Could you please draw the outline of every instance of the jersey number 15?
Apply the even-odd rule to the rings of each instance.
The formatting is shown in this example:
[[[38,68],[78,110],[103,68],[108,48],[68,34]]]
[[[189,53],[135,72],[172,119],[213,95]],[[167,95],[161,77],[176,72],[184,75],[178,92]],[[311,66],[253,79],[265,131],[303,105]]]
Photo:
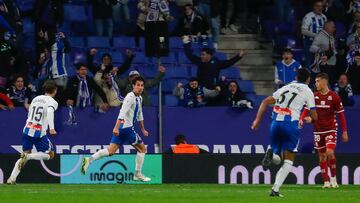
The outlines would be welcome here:
[[[41,106],[37,107],[38,106],[33,106],[31,110],[31,120],[36,120],[34,121],[40,122],[42,118],[43,114],[43,109],[45,109]]]

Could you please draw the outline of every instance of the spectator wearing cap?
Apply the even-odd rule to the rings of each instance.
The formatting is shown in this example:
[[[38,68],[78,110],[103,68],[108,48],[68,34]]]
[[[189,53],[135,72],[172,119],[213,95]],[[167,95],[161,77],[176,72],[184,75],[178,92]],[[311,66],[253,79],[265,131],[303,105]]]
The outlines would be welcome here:
[[[65,95],[66,99],[66,104],[69,106],[74,106],[84,108],[92,105],[93,101],[94,93],[97,93],[100,97],[104,103],[99,107],[103,110],[106,110],[109,106],[108,101],[106,95],[102,89],[96,84],[93,78],[87,75],[88,70],[85,64],[80,64],[80,63],[76,65],[76,75],[70,78],[67,86]]]
[[[215,98],[219,93],[220,92],[220,88],[218,87],[214,90],[209,90],[199,85],[199,82],[197,78],[190,78],[189,83],[184,86],[183,85],[182,83],[178,83],[176,87],[175,87],[173,91],[173,95],[178,96],[182,104],[186,107],[192,108],[205,106],[208,98]]]
[[[129,69],[131,64],[134,57],[135,56],[131,50],[127,49],[125,52],[125,60],[123,64],[119,67],[117,67],[113,66],[112,61],[112,56],[108,53],[104,53],[101,58],[101,64],[97,65],[94,58],[97,53],[98,49],[93,48],[88,51],[87,60],[87,65],[90,72],[94,75],[100,70],[110,69],[111,70],[115,71],[117,75],[121,75]]]
[[[165,72],[166,70],[164,66],[160,65],[158,71],[159,69],[158,75],[153,79],[149,79],[145,81],[145,85],[143,93],[142,92],[143,104],[146,106],[150,106],[151,104],[150,98],[148,94],[149,89],[158,86],[165,75]],[[131,81],[136,77],[141,75],[140,74],[138,71],[134,70],[130,72],[128,78],[124,79],[121,79],[117,80],[117,83],[121,93],[123,94],[121,95],[128,95],[126,94],[132,91],[132,85]]]
[[[219,74],[221,70],[232,66],[244,56],[246,52],[244,50],[240,50],[239,54],[235,55],[235,56],[228,60],[220,60],[213,56],[214,54],[213,49],[207,48],[202,48],[200,56],[194,55],[191,46],[191,40],[189,36],[183,36],[184,47],[185,53],[187,57],[193,64],[197,66],[197,76],[200,85],[210,90],[214,90],[217,85],[219,81]]]
[[[16,76],[15,76],[13,81],[13,85],[7,89],[7,95],[11,100],[13,102],[14,106],[18,107],[22,106],[23,107],[27,110],[29,109],[31,97],[31,90],[25,86],[24,76],[18,75]]]
[[[8,110],[12,111],[14,109],[14,105],[10,98],[7,95],[0,92],[0,110]]]
[[[352,89],[351,84],[349,84],[347,75],[345,74],[341,74],[338,81],[335,85],[334,91],[339,95],[344,106],[353,106],[354,104],[353,92]]]
[[[293,56],[292,50],[289,48],[285,48],[283,51],[282,56],[282,60],[276,63],[275,68],[275,81],[274,81],[277,86],[280,87],[289,83],[295,80],[297,74],[297,70],[301,68],[302,68],[301,64],[294,59]]]
[[[347,75],[349,76],[350,83],[352,87],[353,92],[355,95],[359,95],[360,93],[360,53],[358,50],[356,53],[355,51],[354,62],[351,66],[350,65],[347,71]]]

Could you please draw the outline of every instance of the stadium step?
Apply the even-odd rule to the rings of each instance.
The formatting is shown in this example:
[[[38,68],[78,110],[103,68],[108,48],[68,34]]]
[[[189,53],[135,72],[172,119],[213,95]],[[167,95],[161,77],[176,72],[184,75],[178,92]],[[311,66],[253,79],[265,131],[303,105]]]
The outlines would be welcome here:
[[[274,81],[273,55],[272,48],[272,44],[264,40],[256,34],[239,34],[237,35],[222,35],[220,38],[219,51],[227,53],[227,58],[230,58],[239,52],[240,49],[248,49],[248,53],[245,57],[234,65],[240,68],[241,79],[246,80],[253,81],[254,87],[256,94],[269,95],[273,92],[274,88],[273,79]]]

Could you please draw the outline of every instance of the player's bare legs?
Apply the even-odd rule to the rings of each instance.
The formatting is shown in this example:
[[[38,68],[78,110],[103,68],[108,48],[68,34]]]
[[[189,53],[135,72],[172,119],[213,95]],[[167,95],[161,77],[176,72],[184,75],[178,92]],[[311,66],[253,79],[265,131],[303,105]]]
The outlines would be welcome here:
[[[287,151],[285,151],[284,156],[284,162],[282,166],[277,173],[276,176],[275,182],[272,188],[272,194],[271,192],[270,196],[278,196],[283,197],[281,196],[283,195],[279,194],[279,190],[286,178],[291,170],[293,165],[293,161],[295,160],[296,153]]]
[[[17,177],[21,171],[24,167],[28,160],[46,160],[53,159],[55,154],[54,151],[50,151],[49,153],[41,152],[39,152],[31,153],[31,150],[26,150],[21,153],[20,157],[15,164],[15,165],[11,174],[7,181],[7,184],[15,184],[16,182]]]
[[[331,148],[327,148],[326,150],[327,162],[328,167],[329,165],[331,177],[330,178],[330,183],[332,188],[337,188],[339,187],[337,183],[336,176],[336,159],[334,151],[335,150]]]
[[[135,161],[135,171],[136,171],[135,175],[134,180],[140,181],[147,182],[151,181],[151,179],[147,177],[142,174],[142,167],[144,162],[144,158],[147,151],[145,146],[142,142],[141,144],[136,144],[132,146],[137,150],[137,153]]]
[[[92,156],[83,158],[81,169],[81,172],[84,176],[90,164],[94,161],[100,159],[104,157],[110,156],[116,153],[116,152],[119,148],[119,145],[114,143],[111,143],[107,149],[102,149],[93,154]]]
[[[323,188],[330,188],[330,184],[329,180],[328,171],[327,158],[326,151],[324,149],[320,149],[319,151],[318,149],[319,160],[319,164],[323,181],[324,183]]]

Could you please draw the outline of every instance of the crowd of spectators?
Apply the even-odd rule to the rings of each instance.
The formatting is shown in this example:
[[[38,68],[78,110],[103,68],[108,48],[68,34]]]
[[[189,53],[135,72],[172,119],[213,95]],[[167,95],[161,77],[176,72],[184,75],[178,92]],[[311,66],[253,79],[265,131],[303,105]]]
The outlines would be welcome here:
[[[120,64],[113,65],[111,53],[99,52],[95,47],[85,51],[86,61],[65,63],[72,50],[71,33],[62,31],[65,23],[64,5],[70,2],[63,0],[34,0],[31,11],[21,12],[16,1],[5,0],[0,2],[0,89],[2,110],[6,107],[11,110],[13,106],[22,106],[27,109],[32,98],[41,93],[41,85],[47,79],[55,80],[59,88],[57,99],[62,106],[70,105],[81,108],[96,106],[101,111],[120,106],[123,98],[131,89],[131,80],[134,76],[141,75],[141,71],[131,71],[127,76],[135,55],[132,50],[119,51],[124,53],[124,61]],[[220,71],[231,66],[241,59],[246,52],[242,50],[230,60],[218,60],[214,53],[218,47],[219,35],[224,34],[254,32],[256,29],[246,23],[256,15],[260,16],[261,7],[273,4],[278,10],[276,18],[280,23],[292,20],[291,6],[300,5],[295,1],[256,1],[184,0],[160,0],[156,1],[144,0],[137,1],[138,14],[136,19],[132,19],[127,0],[92,0],[84,3],[92,8],[92,22],[94,26],[94,35],[111,37],[115,34],[119,34],[119,28],[133,21],[136,28],[133,33],[137,47],[140,45],[140,37],[146,34],[145,22],[154,20],[158,21],[177,22],[170,35],[183,37],[185,55],[197,69],[196,77],[190,79],[188,84],[178,83],[173,92],[180,100],[183,105],[189,107],[196,107],[208,105],[222,105],[245,108],[252,108],[252,103],[246,97],[236,80],[229,80],[221,77]],[[298,68],[308,68],[315,74],[322,71],[329,75],[332,87],[341,95],[346,105],[353,105],[352,95],[360,94],[360,7],[358,1],[322,0],[307,0],[302,7],[311,11],[303,15],[302,24],[300,29],[303,39],[304,61],[295,61],[292,49],[284,49],[281,60],[276,65],[274,82],[279,87],[291,82]],[[157,76],[147,80],[144,95],[144,105],[151,105],[149,92],[165,78],[166,68],[159,64]],[[31,49],[24,47],[23,17],[31,19],[35,28],[34,45]],[[206,36],[211,35],[213,47],[201,49],[199,56],[193,53],[191,43],[198,36]],[[342,21],[346,26],[348,36],[344,42],[345,48],[341,47],[336,31],[338,21]],[[93,62],[100,54],[100,63]],[[177,5],[176,13],[169,8]],[[69,72],[76,72],[70,76]]]

